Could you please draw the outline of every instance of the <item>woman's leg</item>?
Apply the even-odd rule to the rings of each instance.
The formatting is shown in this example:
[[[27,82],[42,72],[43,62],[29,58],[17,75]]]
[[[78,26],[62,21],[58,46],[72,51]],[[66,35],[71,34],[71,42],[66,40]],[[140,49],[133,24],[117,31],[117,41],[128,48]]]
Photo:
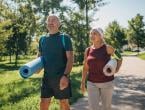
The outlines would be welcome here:
[[[97,87],[95,84],[88,81],[87,83],[88,97],[88,101],[90,110],[99,110],[99,106],[100,94],[100,89],[98,88]]]
[[[112,97],[113,91],[114,90],[113,87],[114,87],[113,82],[108,82],[110,83],[105,83],[105,85],[102,85],[106,87],[102,88],[101,89],[101,94],[102,106],[103,110],[111,110],[112,101]]]

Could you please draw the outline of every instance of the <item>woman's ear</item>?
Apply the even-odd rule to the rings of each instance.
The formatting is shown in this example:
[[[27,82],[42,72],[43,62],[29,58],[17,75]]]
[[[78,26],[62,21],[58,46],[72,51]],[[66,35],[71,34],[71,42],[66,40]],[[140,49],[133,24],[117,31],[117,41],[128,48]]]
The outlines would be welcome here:
[[[63,28],[62,27],[62,24],[60,24],[59,29]]]

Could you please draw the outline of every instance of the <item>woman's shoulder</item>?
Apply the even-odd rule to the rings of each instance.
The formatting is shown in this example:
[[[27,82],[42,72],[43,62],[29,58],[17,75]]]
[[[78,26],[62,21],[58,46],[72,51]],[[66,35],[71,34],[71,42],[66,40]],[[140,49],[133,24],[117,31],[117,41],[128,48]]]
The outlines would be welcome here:
[[[115,49],[110,45],[107,44],[106,47],[107,53],[111,55],[113,54]]]
[[[85,50],[85,56],[89,56],[88,55],[90,51],[90,48],[92,47],[87,47]]]

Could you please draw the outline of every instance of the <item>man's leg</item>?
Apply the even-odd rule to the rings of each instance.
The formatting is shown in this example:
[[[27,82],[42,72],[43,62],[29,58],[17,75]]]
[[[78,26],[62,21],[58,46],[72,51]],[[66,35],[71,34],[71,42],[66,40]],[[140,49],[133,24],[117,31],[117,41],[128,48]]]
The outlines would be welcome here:
[[[49,107],[51,102],[51,98],[41,98],[40,105],[40,110],[48,110]]]
[[[67,99],[61,99],[60,102],[60,110],[70,110],[69,100]]]

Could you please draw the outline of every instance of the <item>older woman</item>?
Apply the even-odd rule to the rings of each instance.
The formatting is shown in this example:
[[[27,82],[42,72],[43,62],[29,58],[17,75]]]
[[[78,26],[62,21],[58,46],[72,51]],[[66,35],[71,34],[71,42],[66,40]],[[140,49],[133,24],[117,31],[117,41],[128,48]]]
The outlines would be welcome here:
[[[86,76],[87,78],[87,84],[88,98],[89,106],[90,110],[99,110],[99,103],[101,100],[102,104],[103,110],[111,110],[112,96],[113,90],[114,84],[113,86],[114,75],[110,76],[105,76],[103,72],[103,69],[104,67],[110,59],[113,54],[115,53],[115,49],[111,46],[106,44],[104,39],[104,35],[102,29],[100,28],[93,28],[90,32],[90,39],[92,43],[92,45],[85,50],[84,61],[84,63],[82,75],[81,89],[84,94],[85,90],[85,86]],[[117,73],[122,63],[122,59],[118,59],[120,60],[117,60],[117,66],[116,71]]]

